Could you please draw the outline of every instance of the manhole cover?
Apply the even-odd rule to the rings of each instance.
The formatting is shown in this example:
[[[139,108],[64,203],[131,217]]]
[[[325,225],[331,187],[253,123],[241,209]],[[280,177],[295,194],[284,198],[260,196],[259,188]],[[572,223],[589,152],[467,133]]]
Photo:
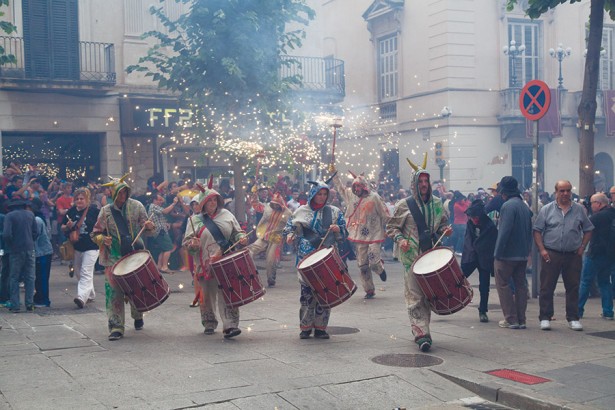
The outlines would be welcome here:
[[[606,331],[602,332],[588,333],[588,335],[605,338],[613,340],[615,340],[615,331]]]
[[[427,367],[442,364],[443,360],[437,357],[420,354],[388,354],[377,356],[371,359],[375,363],[388,366],[401,367]]]
[[[349,334],[357,333],[360,331],[358,328],[348,327],[331,326],[327,327],[327,332],[334,335],[338,335]]]

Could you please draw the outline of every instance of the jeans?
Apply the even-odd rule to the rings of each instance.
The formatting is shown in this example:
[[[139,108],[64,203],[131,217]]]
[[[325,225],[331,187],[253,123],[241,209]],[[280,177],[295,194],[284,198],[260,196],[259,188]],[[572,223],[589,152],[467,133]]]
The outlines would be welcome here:
[[[73,266],[75,270],[78,282],[77,289],[77,298],[81,300],[85,305],[90,299],[94,299],[96,295],[95,293],[93,279],[95,263],[99,255],[99,250],[90,250],[82,252],[76,250],[74,255]]]
[[[592,281],[597,277],[598,286],[600,290],[603,316],[610,317],[614,317],[613,304],[613,289],[610,276],[612,271],[615,266],[615,262],[607,256],[596,256],[592,257],[586,256],[581,276],[581,281],[579,291],[579,316],[583,316],[584,311],[584,307],[589,296]]]
[[[486,269],[479,267],[477,262],[475,261],[469,263],[465,263],[460,266],[464,275],[467,279],[477,268],[479,272],[479,285],[480,301],[478,309],[480,313],[488,313],[488,303],[490,287],[490,278],[492,273],[490,269]]]
[[[10,298],[10,283],[9,279],[10,275],[9,260],[9,254],[5,253],[1,258],[0,284],[0,303],[5,303],[9,302]]]
[[[462,253],[463,251],[464,240],[465,238],[466,224],[453,224],[453,232],[452,241],[451,245],[454,247],[454,251],[458,253]]]
[[[52,254],[41,256],[36,258],[35,267],[35,288],[34,303],[38,305],[43,305],[50,306],[49,291],[49,284]]]
[[[22,277],[25,285],[25,303],[26,307],[30,307],[34,305],[33,298],[34,293],[35,271],[35,250],[28,251],[12,252],[9,254],[10,274],[10,286],[11,310],[20,310],[20,289],[19,284]]]

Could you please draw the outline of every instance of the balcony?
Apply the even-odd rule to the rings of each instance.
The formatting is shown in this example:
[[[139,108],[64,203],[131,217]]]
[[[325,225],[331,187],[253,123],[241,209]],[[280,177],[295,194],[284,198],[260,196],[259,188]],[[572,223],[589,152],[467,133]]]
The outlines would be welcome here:
[[[286,79],[297,80],[296,83],[291,83],[291,89],[297,92],[310,97],[319,103],[337,103],[342,102],[345,96],[345,85],[344,62],[338,59],[330,58],[291,56],[284,56],[282,59],[282,65],[280,69],[280,77]]]
[[[108,88],[116,84],[114,44],[83,41],[78,42],[79,60],[79,68],[74,70],[74,74],[67,75],[65,70],[62,74],[58,74],[54,71],[55,65],[51,57],[49,61],[50,69],[46,71],[46,75],[35,74],[31,70],[25,56],[23,37],[0,36],[0,44],[4,47],[6,54],[13,54],[16,58],[17,62],[13,64],[6,64],[0,67],[0,87],[15,89],[34,88],[63,89],[70,88],[87,90],[92,89]]]

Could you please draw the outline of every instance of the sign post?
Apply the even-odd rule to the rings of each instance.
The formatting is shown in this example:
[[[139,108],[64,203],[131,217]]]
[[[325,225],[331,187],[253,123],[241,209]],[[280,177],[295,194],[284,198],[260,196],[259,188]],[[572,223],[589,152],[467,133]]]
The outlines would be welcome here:
[[[532,210],[534,218],[538,215],[538,159],[539,137],[539,119],[543,117],[547,112],[549,108],[551,100],[551,94],[547,84],[539,80],[532,80],[525,84],[521,91],[519,98],[519,104],[521,112],[526,119],[534,122],[533,130],[534,134],[534,138],[532,168],[533,187],[532,192]],[[532,298],[538,297],[539,283],[538,266],[539,260],[537,247],[533,243],[532,250]]]

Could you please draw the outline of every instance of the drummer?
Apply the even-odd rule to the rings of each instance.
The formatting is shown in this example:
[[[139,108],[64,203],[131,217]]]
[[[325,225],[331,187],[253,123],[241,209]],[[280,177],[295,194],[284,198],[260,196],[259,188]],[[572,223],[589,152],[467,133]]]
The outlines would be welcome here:
[[[144,206],[138,201],[130,198],[131,189],[125,181],[128,174],[101,186],[110,186],[113,202],[104,206],[98,214],[98,218],[90,235],[95,244],[100,248],[99,261],[105,268],[106,309],[108,318],[109,340],[113,341],[121,339],[124,333],[125,315],[124,306],[125,294],[113,278],[112,267],[117,261],[134,250],[144,249],[142,236],[151,236],[155,231],[154,223],[149,221]],[[130,302],[132,316],[135,330],[140,330],[144,327],[143,314],[138,312],[134,304]],[[143,235],[138,236],[143,228]]]
[[[298,240],[296,264],[309,253],[322,247],[336,246],[347,237],[346,224],[342,211],[337,207],[326,204],[329,193],[328,183],[321,182],[307,181],[313,185],[308,196],[308,203],[299,207],[287,222],[284,232],[287,237],[287,243],[292,244],[294,240]],[[329,339],[329,335],[326,330],[330,316],[331,309],[322,307],[318,302],[309,286],[301,280],[301,276],[299,275],[301,288],[300,303],[300,339],[309,339],[314,329],[314,337],[320,339]]]
[[[428,303],[411,270],[411,266],[420,254],[432,248],[437,235],[443,234],[450,237],[452,230],[448,224],[448,212],[444,209],[440,198],[433,196],[431,190],[430,176],[426,169],[427,154],[425,154],[422,168],[408,160],[414,171],[411,182],[411,196],[401,200],[396,203],[393,215],[386,226],[387,233],[399,247],[400,259],[404,266],[405,295],[408,312],[415,341],[421,351],[426,352],[431,348],[432,340],[429,327],[431,311]],[[422,235],[419,235],[419,226],[424,226]]]
[[[286,206],[286,202],[278,191],[273,196],[270,202],[266,205],[258,204],[262,207],[263,215],[258,224],[256,231],[257,240],[248,247],[253,257],[266,250],[266,268],[268,287],[271,288],[275,287],[277,264],[279,260],[280,246],[282,242],[282,231],[292,212]]]
[[[204,334],[213,335],[218,324],[214,308],[217,303],[219,314],[223,323],[223,336],[227,339],[240,335],[239,322],[239,307],[230,308],[226,306],[222,292],[218,287],[218,283],[210,269],[210,264],[221,257],[234,243],[238,242],[243,245],[247,245],[248,239],[234,215],[224,207],[224,201],[221,195],[211,188],[211,179],[207,189],[197,184],[202,192],[195,197],[198,203],[197,208],[198,212],[191,216],[186,228],[183,244],[188,250],[189,254],[193,255],[195,272],[194,276],[197,280],[202,291],[202,297],[199,305],[201,317],[201,322],[204,327]]]

